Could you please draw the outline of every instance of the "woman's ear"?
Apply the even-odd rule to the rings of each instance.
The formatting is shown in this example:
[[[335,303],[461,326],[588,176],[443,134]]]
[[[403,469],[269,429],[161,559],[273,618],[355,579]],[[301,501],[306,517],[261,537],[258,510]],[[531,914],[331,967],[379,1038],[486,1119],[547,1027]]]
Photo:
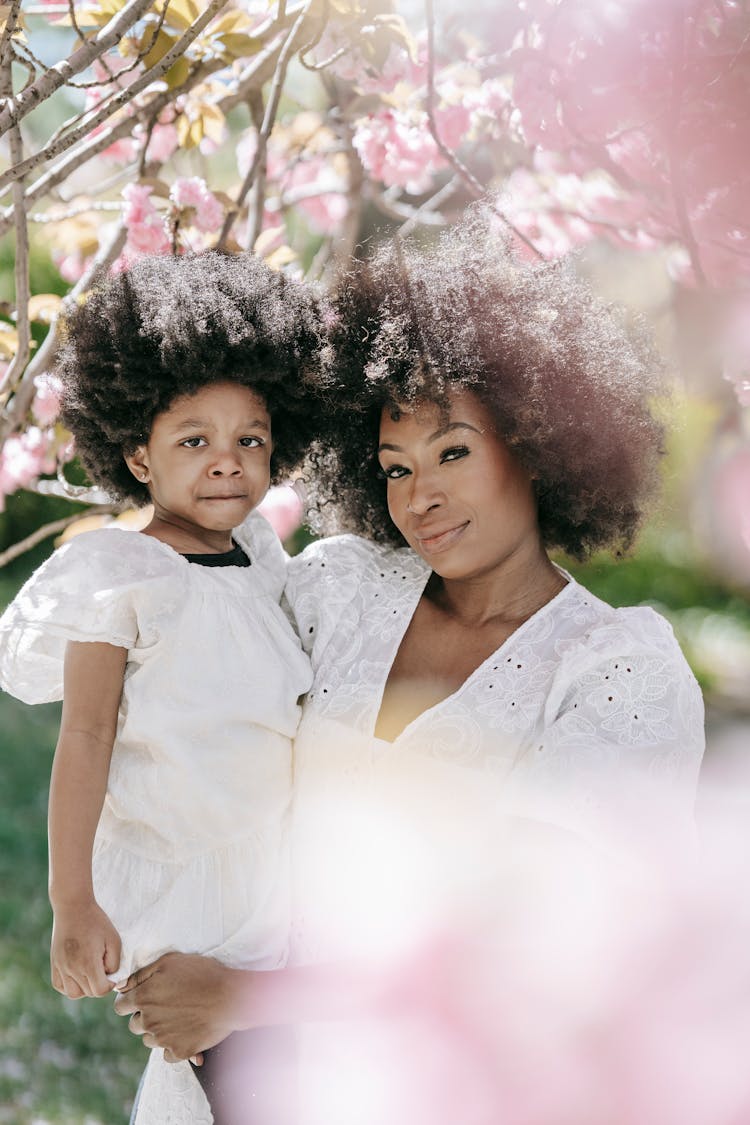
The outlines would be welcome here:
[[[150,477],[148,465],[147,451],[145,446],[138,446],[132,454],[125,454],[124,459],[128,467],[137,480],[144,484],[148,484]]]

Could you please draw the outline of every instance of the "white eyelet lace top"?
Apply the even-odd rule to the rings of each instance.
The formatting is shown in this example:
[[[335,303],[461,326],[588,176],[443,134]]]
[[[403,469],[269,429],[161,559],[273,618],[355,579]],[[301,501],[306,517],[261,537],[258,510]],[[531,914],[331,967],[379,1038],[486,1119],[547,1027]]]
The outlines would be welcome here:
[[[295,803],[293,844],[296,898],[293,956],[298,963],[349,953],[355,948],[381,951],[385,933],[407,938],[420,910],[446,893],[462,895],[480,872],[502,810],[588,836],[621,828],[642,809],[643,792],[667,790],[677,814],[689,820],[704,743],[702,695],[666,621],[649,608],[613,609],[570,578],[560,593],[532,616],[449,697],[416,717],[391,744],[373,735],[389,671],[431,571],[411,550],[382,547],[350,535],[314,543],[290,562],[286,595],[315,672],[295,744]]]

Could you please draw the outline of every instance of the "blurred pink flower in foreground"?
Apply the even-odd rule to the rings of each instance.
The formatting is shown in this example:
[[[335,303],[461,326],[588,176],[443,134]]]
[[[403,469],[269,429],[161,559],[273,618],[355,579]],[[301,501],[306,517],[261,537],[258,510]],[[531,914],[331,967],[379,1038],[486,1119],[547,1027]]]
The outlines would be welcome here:
[[[733,817],[720,802],[712,823],[704,826],[701,858],[690,848],[662,862],[656,848],[622,863],[578,849],[562,836],[527,848],[510,846],[494,880],[477,885],[473,902],[468,900],[383,977],[382,964],[370,981],[372,994],[380,993],[370,1017],[303,1030],[302,1101],[306,1125],[486,1125],[745,1125],[750,1119],[750,1068],[746,1060],[750,1031],[750,904],[746,893],[750,855],[747,810],[735,806]]]
[[[266,496],[257,509],[273,527],[279,537],[283,542],[301,525],[303,513],[303,505],[296,491],[290,485],[281,485],[270,489]]]

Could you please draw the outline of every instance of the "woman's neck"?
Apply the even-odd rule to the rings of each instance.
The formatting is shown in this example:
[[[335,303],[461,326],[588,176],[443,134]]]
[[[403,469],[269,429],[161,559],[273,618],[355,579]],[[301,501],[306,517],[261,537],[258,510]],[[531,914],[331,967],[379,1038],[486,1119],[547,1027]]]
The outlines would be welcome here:
[[[487,572],[466,578],[445,580],[433,573],[425,591],[425,596],[452,618],[468,626],[480,627],[495,622],[517,627],[550,601],[566,584],[566,580],[551,562],[543,548],[539,544],[534,550],[520,549]]]

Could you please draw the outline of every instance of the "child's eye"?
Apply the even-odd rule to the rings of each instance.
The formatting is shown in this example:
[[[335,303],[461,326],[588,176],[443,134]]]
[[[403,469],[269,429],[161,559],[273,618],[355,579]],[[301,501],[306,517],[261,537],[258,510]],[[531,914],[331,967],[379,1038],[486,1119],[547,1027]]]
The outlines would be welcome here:
[[[440,459],[442,463],[459,459],[466,456],[471,452],[467,446],[455,446],[442,451]]]
[[[385,479],[390,480],[398,480],[409,474],[409,470],[405,467],[400,465],[392,465],[385,467],[381,467],[380,472]]]
[[[193,449],[201,446],[207,444],[205,438],[199,436],[195,436],[184,440],[179,444],[182,446]]]
[[[252,448],[258,446],[262,446],[266,443],[264,438],[252,436],[245,436],[239,439],[239,444],[245,448]]]

